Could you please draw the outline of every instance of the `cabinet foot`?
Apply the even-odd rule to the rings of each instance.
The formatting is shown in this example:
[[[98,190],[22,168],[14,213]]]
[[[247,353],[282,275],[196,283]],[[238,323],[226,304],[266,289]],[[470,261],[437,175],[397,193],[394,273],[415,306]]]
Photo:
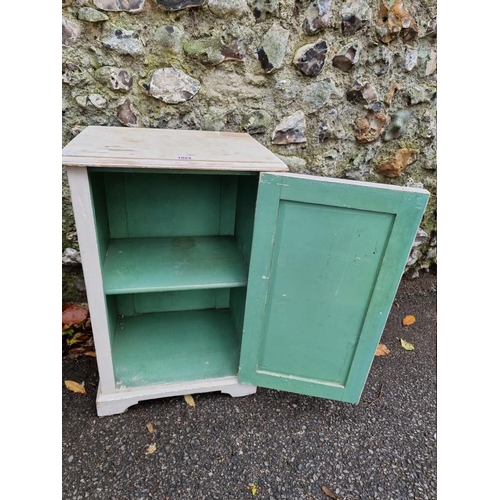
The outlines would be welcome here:
[[[117,394],[103,395],[99,386],[96,402],[97,415],[100,417],[103,416],[107,416],[124,413],[129,407],[138,403],[141,398],[130,395],[125,397],[117,396]]]
[[[124,413],[129,407],[134,405],[140,402],[137,400],[99,401],[99,398],[96,403],[97,413],[99,417],[112,415]]]
[[[249,395],[256,393],[257,387],[252,385],[244,384],[238,384],[233,386],[222,389],[221,388],[221,392],[228,394],[233,397],[241,397]]]
[[[109,394],[103,394],[99,386],[96,402],[97,410],[97,416],[102,417],[123,413],[130,407],[137,404],[141,401],[160,398],[219,391],[234,397],[240,397],[250,395],[255,393],[257,389],[255,385],[241,384],[238,382],[237,377],[229,377],[225,378],[172,384],[166,384],[161,386],[143,387],[136,388],[125,391],[119,391]]]

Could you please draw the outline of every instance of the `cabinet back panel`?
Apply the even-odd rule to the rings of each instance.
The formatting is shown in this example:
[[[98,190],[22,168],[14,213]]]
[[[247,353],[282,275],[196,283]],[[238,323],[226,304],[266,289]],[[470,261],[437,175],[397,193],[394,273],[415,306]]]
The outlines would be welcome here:
[[[152,237],[234,235],[234,219],[236,200],[236,178],[229,176],[198,176],[178,174],[147,174],[106,172],[105,180],[110,234],[111,238]]]
[[[209,289],[205,290],[196,290],[165,292],[116,295],[117,313],[124,316],[131,316],[135,314],[141,314],[155,312],[188,311],[192,310],[215,309],[225,309],[229,307],[229,289]]]

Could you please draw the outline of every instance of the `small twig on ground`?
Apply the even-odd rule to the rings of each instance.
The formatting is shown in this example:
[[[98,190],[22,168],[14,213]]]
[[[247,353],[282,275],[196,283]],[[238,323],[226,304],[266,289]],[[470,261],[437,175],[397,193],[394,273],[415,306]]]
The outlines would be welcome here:
[[[383,383],[381,383],[378,396],[372,401],[366,404],[369,405],[370,405],[374,403],[380,399],[383,393],[382,392],[383,387]]]

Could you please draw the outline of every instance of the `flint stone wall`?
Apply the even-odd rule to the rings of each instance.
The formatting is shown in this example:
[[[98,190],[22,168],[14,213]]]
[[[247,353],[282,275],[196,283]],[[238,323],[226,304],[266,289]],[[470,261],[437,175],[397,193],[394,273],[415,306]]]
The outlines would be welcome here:
[[[374,1],[366,0],[164,0],[64,0],[62,11],[62,58],[63,102],[62,139],[63,147],[86,126],[93,125],[248,132],[287,163],[291,172],[426,188],[432,195],[407,265],[406,275],[412,276],[436,266],[436,143],[437,9],[435,0]],[[67,181],[63,170],[63,300],[83,300],[85,293]]]

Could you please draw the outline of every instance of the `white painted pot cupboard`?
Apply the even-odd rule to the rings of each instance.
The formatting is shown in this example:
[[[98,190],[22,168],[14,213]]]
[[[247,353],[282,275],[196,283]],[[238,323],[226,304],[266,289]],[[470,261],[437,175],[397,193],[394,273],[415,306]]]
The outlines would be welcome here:
[[[89,126],[63,149],[63,165],[67,168],[92,324],[100,379],[96,408],[99,416],[116,414],[143,400],[213,391],[242,396],[254,393],[259,386],[354,403],[358,402],[429,195],[425,190],[286,173],[287,166],[249,134]]]

